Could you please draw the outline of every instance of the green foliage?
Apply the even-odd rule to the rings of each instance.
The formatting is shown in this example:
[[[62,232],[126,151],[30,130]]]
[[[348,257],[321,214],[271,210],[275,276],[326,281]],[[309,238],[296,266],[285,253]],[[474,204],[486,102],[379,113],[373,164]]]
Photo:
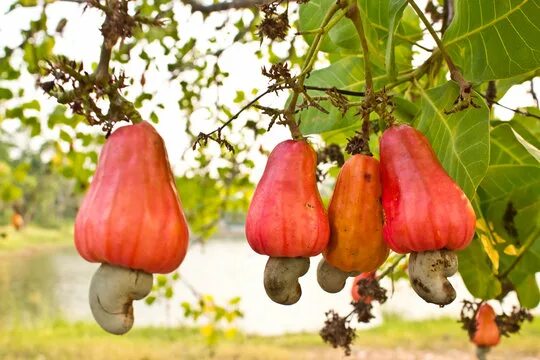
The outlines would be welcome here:
[[[506,78],[522,74],[532,70],[538,69],[540,61],[540,29],[537,25],[537,20],[540,15],[540,4],[535,0],[484,1],[478,0],[457,1],[455,16],[444,37],[444,42],[452,57],[464,69],[464,76],[471,81],[477,82],[489,80]]]

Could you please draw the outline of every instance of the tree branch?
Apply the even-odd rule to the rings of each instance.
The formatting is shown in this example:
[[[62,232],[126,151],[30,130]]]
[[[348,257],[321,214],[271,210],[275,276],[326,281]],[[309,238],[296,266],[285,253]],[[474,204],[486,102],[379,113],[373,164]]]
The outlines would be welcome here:
[[[535,118],[540,120],[540,116],[523,110],[511,108],[496,101],[492,100],[491,100],[485,95],[480,93],[480,95],[484,98],[489,102],[495,105],[499,106],[503,108],[511,111],[517,114],[522,116]]]
[[[436,43],[450,71],[451,78],[459,84],[461,91],[461,96],[468,95],[470,94],[472,86],[469,82],[464,79],[462,74],[452,60],[445,48],[440,38],[422,11],[418,6],[414,0],[408,0],[408,2],[417,14],[421,20],[424,24]]]
[[[183,4],[191,6],[193,12],[199,11],[204,14],[209,14],[213,12],[225,11],[233,9],[244,9],[256,7],[268,4],[274,0],[234,0],[226,2],[219,2],[207,5],[204,4],[197,0],[180,0]],[[74,0],[79,1],[81,0]]]
[[[81,4],[86,4],[87,2],[87,0],[56,0],[58,1],[69,2]]]

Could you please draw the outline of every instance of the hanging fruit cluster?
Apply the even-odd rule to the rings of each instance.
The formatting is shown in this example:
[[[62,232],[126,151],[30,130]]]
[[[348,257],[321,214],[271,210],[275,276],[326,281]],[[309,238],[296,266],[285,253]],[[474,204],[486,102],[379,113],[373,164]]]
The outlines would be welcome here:
[[[89,294],[90,307],[96,320],[105,330],[114,334],[123,334],[131,328],[134,322],[132,301],[144,298],[151,291],[153,280],[152,273],[169,273],[176,269],[184,259],[188,243],[188,228],[176,189],[163,140],[153,127],[147,121],[117,129],[107,140],[101,152],[99,162],[90,187],[77,214],[75,225],[75,245],[80,255],[88,261],[102,263],[92,278]]]
[[[315,173],[316,164],[315,153],[305,140],[289,140],[278,145],[270,155],[264,174],[255,192],[247,215],[246,234],[248,242],[257,253],[270,256],[264,274],[265,289],[270,298],[278,303],[288,305],[296,303],[302,295],[298,279],[309,270],[309,258],[322,252],[323,258],[318,267],[317,278],[321,288],[330,293],[339,292],[344,286],[347,278],[361,273],[367,277],[383,264],[388,257],[389,249],[401,254],[409,253],[409,275],[413,289],[427,302],[444,306],[455,299],[455,291],[447,278],[457,272],[457,257],[454,251],[463,249],[472,241],[475,228],[475,214],[465,194],[443,169],[426,137],[413,127],[406,125],[391,125],[380,138],[380,162],[360,149],[354,152],[341,168],[329,206],[327,217],[317,189]],[[358,302],[359,293],[353,289],[353,296]]]

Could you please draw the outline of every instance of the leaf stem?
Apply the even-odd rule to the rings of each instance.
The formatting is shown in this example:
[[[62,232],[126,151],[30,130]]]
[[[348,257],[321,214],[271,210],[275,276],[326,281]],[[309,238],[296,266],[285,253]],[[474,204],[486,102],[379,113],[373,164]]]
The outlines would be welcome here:
[[[379,281],[380,280],[392,272],[399,263],[405,258],[406,258],[406,254],[401,254],[403,255],[398,256],[390,266],[382,273],[378,276],[375,278]]]
[[[426,74],[429,70],[432,64],[438,60],[441,52],[436,49],[431,56],[420,66],[413,71],[409,73],[398,76],[394,82],[385,85],[385,90],[389,90],[403,83],[414,80],[417,80]]]
[[[371,67],[369,48],[359,8],[356,0],[348,0],[347,11],[346,16],[352,21],[360,40],[363,54],[364,72],[366,87],[364,103],[362,107],[362,119],[361,134],[362,140],[361,152],[371,156],[371,153],[369,147],[370,127],[370,116],[375,98],[374,96],[373,79]]]
[[[451,78],[459,84],[462,94],[470,94],[472,86],[469,82],[465,80],[461,73],[452,60],[445,48],[441,40],[431,24],[425,15],[422,11],[418,6],[414,0],[407,0],[408,2],[420,18],[433,38],[436,43],[438,48],[442,55],[448,67],[450,72]]]
[[[309,48],[304,59],[304,63],[300,74],[297,79],[293,90],[293,94],[290,102],[284,112],[285,120],[291,132],[293,139],[301,139],[303,136],[294,117],[296,107],[300,93],[304,92],[304,81],[312,69],[315,62],[324,36],[328,31],[332,27],[346,14],[343,12],[334,18],[334,15],[339,12],[341,8],[338,4],[333,4],[326,14],[321,24],[321,26]]]
[[[373,95],[373,79],[372,75],[370,59],[369,48],[360,14],[359,8],[356,1],[354,0],[349,2],[347,10],[346,17],[351,20],[356,30],[359,37],[364,57],[364,73],[366,84],[366,96],[369,97]]]

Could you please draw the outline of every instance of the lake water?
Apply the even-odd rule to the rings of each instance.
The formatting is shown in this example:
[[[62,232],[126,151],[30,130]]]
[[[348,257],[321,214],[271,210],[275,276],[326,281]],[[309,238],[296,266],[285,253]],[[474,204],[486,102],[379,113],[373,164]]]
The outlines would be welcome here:
[[[343,314],[350,312],[350,290],[351,278],[343,292],[336,294],[328,294],[321,290],[316,281],[316,268],[320,257],[312,258],[309,272],[300,280],[303,292],[301,300],[293,306],[278,305],[268,299],[263,288],[262,275],[267,258],[254,253],[245,241],[217,240],[213,239],[203,246],[193,245],[180,269],[181,276],[202,294],[213,294],[218,304],[236,296],[241,296],[240,306],[245,315],[236,325],[246,332],[262,334],[278,334],[286,332],[318,331],[324,322],[324,313],[331,308]],[[64,249],[59,251],[12,257],[3,257],[0,262],[0,326],[35,323],[43,319],[60,317],[70,320],[92,320],[87,298],[89,282],[98,265],[85,262],[73,249]],[[416,295],[405,281],[394,283],[394,293],[383,307],[384,313],[395,313],[407,319],[418,319],[459,315],[461,299],[472,299],[458,276],[451,279],[458,292],[458,300],[443,308],[426,303]],[[195,297],[183,282],[175,282],[175,297],[169,302],[159,301],[150,306],[140,301],[135,302],[135,325],[155,325],[166,326],[191,325],[182,316],[181,301],[194,301]],[[380,308],[375,308],[377,316],[369,327],[378,324],[385,319]],[[517,302],[514,296],[504,303],[508,309]],[[390,290],[390,281],[383,281],[383,285]]]

